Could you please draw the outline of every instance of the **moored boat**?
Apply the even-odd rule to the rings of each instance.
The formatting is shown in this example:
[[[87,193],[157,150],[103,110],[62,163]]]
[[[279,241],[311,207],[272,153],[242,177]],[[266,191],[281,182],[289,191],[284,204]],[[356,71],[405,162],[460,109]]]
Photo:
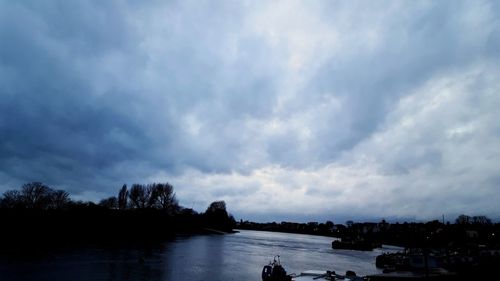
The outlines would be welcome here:
[[[279,256],[275,256],[274,260],[267,265],[263,267],[262,272],[262,281],[301,281],[324,280],[337,280],[339,279],[348,281],[352,280],[357,281],[365,280],[364,277],[358,277],[354,271],[346,271],[345,275],[338,274],[334,271],[313,270],[309,270],[302,272],[299,274],[287,274],[286,271],[280,262]]]
[[[371,241],[359,240],[353,240],[345,238],[344,238],[340,240],[336,240],[332,242],[332,248],[335,249],[344,249],[362,251],[372,251],[373,249],[382,246],[378,243],[372,242]]]
[[[354,281],[358,281],[365,280],[365,277],[357,276],[355,272],[351,271],[347,271],[344,275],[338,274],[334,271],[309,270],[301,273],[293,277],[291,281],[302,281],[325,280],[339,280]]]
[[[401,280],[415,280],[438,281],[457,280],[457,275],[453,273],[447,271],[443,269],[434,269],[427,271],[399,271],[389,272],[378,274],[366,276],[366,280],[371,281],[378,281]]]
[[[367,275],[368,276],[359,276],[353,271],[348,270],[344,275],[339,274],[334,271],[324,270],[310,270],[304,271],[299,274],[287,274],[285,268],[280,264],[279,256],[275,256],[274,261],[263,267],[262,272],[262,281],[298,281],[331,280],[360,281],[364,280],[369,281],[405,280],[434,280],[439,281],[456,280],[457,275],[440,268],[434,268],[429,270],[397,271],[387,273]]]
[[[262,272],[262,281],[291,281],[292,279],[292,275],[287,275],[286,271],[281,265],[280,261],[280,257],[279,255],[274,257],[273,261],[271,262],[267,265],[263,267]]]
[[[385,269],[383,271],[403,271],[422,270],[426,268],[439,268],[443,267],[443,256],[435,253],[429,253],[425,252],[421,249],[405,249],[405,252],[388,253],[384,253],[376,257],[376,267]]]

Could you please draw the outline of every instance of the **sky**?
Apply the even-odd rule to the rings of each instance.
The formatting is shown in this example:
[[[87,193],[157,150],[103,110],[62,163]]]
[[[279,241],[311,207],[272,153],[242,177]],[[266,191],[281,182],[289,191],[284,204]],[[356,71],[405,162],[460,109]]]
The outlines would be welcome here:
[[[83,1],[0,1],[0,193],[32,181],[40,181],[52,187],[69,191],[74,200],[98,200],[115,195],[124,183],[171,182],[181,205],[203,212],[212,201],[223,200],[236,219],[260,221],[325,221],[399,219],[454,219],[458,214],[483,215],[500,220],[500,11],[499,1]]]

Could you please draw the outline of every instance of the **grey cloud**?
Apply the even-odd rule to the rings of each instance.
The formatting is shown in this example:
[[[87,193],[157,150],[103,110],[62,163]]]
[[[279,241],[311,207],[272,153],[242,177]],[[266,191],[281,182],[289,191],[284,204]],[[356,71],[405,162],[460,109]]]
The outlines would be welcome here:
[[[262,57],[266,50],[259,42],[249,37],[235,47],[238,52],[250,54],[242,56],[237,54],[233,61],[225,62],[220,51],[221,44],[230,44],[230,34],[237,34],[230,23],[237,22],[234,17],[221,21],[219,16],[205,13],[207,8],[176,3],[173,7],[159,7],[165,14],[154,14],[155,6],[132,7],[112,2],[101,4],[84,2],[70,3],[54,2],[34,3],[5,3],[3,22],[1,28],[2,45],[1,50],[3,76],[2,91],[2,148],[3,168],[8,170],[12,163],[26,162],[26,168],[32,165],[39,168],[37,174],[30,167],[11,175],[23,181],[35,174],[42,180],[56,181],[54,171],[65,170],[67,177],[77,179],[97,177],[98,183],[120,177],[115,174],[105,174],[121,163],[137,163],[138,169],[144,161],[154,170],[165,170],[176,173],[189,166],[206,171],[226,171],[239,162],[238,154],[240,138],[233,132],[241,128],[237,122],[245,117],[269,114],[273,101],[273,81],[261,69],[268,60]],[[187,112],[196,115],[201,122],[201,134],[195,138],[185,135],[180,121]],[[156,21],[164,21],[161,31],[153,30],[151,35],[140,28],[155,28]],[[131,173],[144,175],[143,171],[121,171],[121,181],[126,181]],[[135,25],[130,22],[141,18],[146,24]],[[151,13],[156,17],[149,22],[145,13]],[[43,159],[47,164],[41,166],[37,159]],[[261,62],[253,63],[260,58]]]
[[[239,3],[231,2],[205,3],[185,1],[172,2],[30,1],[24,2],[3,2],[0,6],[0,181],[0,192],[28,181],[37,180],[69,189],[75,195],[114,193],[122,183],[141,182],[161,174],[176,180],[192,170],[200,172],[200,177],[235,173],[252,178],[255,170],[277,167],[299,171],[320,169],[329,164],[351,167],[358,154],[383,156],[378,169],[398,182],[425,164],[439,171],[452,165],[438,127],[416,128],[427,133],[424,139],[410,139],[411,149],[365,145],[406,114],[394,112],[401,101],[434,77],[487,61],[498,62],[500,42],[499,5],[495,2],[385,3],[350,2],[344,3],[321,2],[298,8],[288,3],[292,15],[286,14],[286,9],[276,10],[275,3]],[[267,187],[255,185],[250,188],[234,184],[230,179],[204,194],[239,198],[238,194],[251,197]],[[472,115],[490,111],[488,104],[494,98],[484,97],[457,106],[476,108]],[[352,191],[328,190],[328,182],[309,186],[308,196],[315,193],[347,196]],[[490,133],[480,135],[457,134],[454,140],[466,143],[479,139],[490,139]],[[479,80],[468,90],[483,93],[482,86],[497,83]],[[277,181],[284,185],[292,183],[278,176]],[[296,192],[299,188],[292,186],[288,190]],[[470,181],[474,182],[478,176],[472,175]]]
[[[71,7],[63,7],[57,3],[46,5],[33,4],[38,7],[23,7],[21,3],[5,3],[3,22],[0,26],[3,45],[0,49],[1,68],[11,75],[3,76],[2,83],[2,98],[0,104],[2,115],[2,170],[17,169],[9,175],[21,181],[36,179],[52,182],[64,182],[68,179],[90,182],[104,170],[116,163],[150,152],[141,150],[150,143],[140,123],[133,119],[126,103],[119,101],[124,96],[110,91],[99,96],[92,92],[92,81],[87,80],[98,65],[86,69],[88,76],[79,73],[78,65],[81,61],[90,60],[114,49],[122,48],[124,40],[115,41],[114,37],[123,32],[116,30],[115,26],[124,27],[119,23],[113,25],[107,20],[98,24],[95,15],[100,12],[85,5],[77,12]],[[120,19],[111,9],[108,19]],[[109,37],[103,33],[105,29],[110,33]]]
[[[488,14],[472,13],[480,4],[469,2],[461,2],[455,5],[445,1],[437,3],[417,4],[423,6],[416,9],[405,9],[406,7],[391,7],[388,14],[385,7],[374,7],[374,10],[348,10],[355,19],[365,16],[362,28],[383,23],[379,34],[382,45],[373,51],[356,49],[334,55],[318,72],[316,78],[311,80],[309,88],[318,93],[330,93],[341,96],[344,100],[342,114],[349,117],[342,120],[330,119],[331,128],[335,128],[337,121],[346,122],[349,129],[340,139],[334,129],[326,130],[326,134],[330,131],[333,145],[327,146],[319,145],[328,149],[321,152],[326,155],[342,150],[348,150],[377,130],[380,125],[400,98],[411,93],[416,86],[438,73],[473,63],[479,59],[498,59],[498,52],[494,53],[482,51],[491,47],[492,39],[499,37],[498,26],[493,17],[499,10],[489,10],[490,2],[486,2],[484,9]],[[362,45],[370,39],[361,35],[353,39],[355,44]],[[359,25],[354,19],[353,26]],[[401,12],[401,16],[394,16]]]

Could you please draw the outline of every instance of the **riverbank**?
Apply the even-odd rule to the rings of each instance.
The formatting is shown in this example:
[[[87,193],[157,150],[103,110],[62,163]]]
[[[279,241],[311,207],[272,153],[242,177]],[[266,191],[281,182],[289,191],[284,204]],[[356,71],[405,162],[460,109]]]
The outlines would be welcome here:
[[[2,235],[0,241],[1,249],[18,248],[43,248],[59,246],[68,246],[87,243],[114,244],[147,241],[160,241],[169,239],[179,234],[204,234],[219,231],[227,233],[232,232],[232,227],[223,221],[211,220],[205,215],[192,212],[180,212],[174,215],[158,210],[151,209],[139,210],[113,210],[95,207],[91,207],[84,209],[48,210],[22,209],[0,209],[0,221],[2,225]]]

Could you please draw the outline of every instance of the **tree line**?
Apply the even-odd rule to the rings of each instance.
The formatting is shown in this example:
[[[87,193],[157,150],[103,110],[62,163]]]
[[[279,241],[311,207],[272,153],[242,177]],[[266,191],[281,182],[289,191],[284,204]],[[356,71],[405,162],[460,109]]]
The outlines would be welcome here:
[[[453,223],[448,222],[446,223],[436,220],[425,222],[417,222],[389,223],[384,220],[377,222],[355,222],[351,220],[345,222],[345,224],[334,224],[331,220],[324,223],[312,222],[305,223],[283,222],[279,223],[275,222],[261,223],[246,221],[241,221],[237,224],[237,228],[242,229],[270,231],[316,235],[329,236],[339,238],[346,238],[350,240],[372,241],[387,244],[408,247],[425,244],[440,247],[468,247],[471,245],[480,245],[500,248],[500,223],[493,223],[491,219],[483,215],[471,216],[463,214],[457,217]]]
[[[209,228],[230,233],[235,225],[235,220],[227,211],[225,201],[213,201],[202,214],[191,209],[180,206],[172,185],[168,183],[134,184],[129,187],[125,184],[119,189],[116,196],[112,196],[101,200],[97,203],[72,200],[69,193],[60,189],[54,189],[40,182],[25,183],[19,190],[7,190],[0,198],[0,222],[4,238],[0,240],[0,244],[19,245],[10,242],[14,240],[31,241],[37,245],[44,244],[48,240],[58,243],[62,241],[70,243],[77,241],[127,241],[134,240],[145,241],[153,239],[163,239],[179,233],[205,233]]]
[[[174,213],[181,210],[174,192],[173,186],[168,183],[153,183],[151,184],[133,184],[129,190],[125,183],[118,192],[118,196],[113,196],[101,200],[97,205],[110,209],[159,209]],[[63,190],[55,190],[40,182],[32,182],[22,185],[21,190],[9,190],[4,193],[0,200],[0,208],[16,208],[39,209],[43,210],[52,209],[64,209],[74,205],[81,205],[86,203],[79,201],[76,202],[71,200],[69,193]],[[85,204],[92,204],[90,201]]]
[[[122,186],[117,197],[113,196],[100,201],[99,205],[112,209],[159,209],[164,210],[170,213],[174,213],[180,210],[180,208],[171,184],[167,183],[153,183],[148,185],[140,184],[133,184],[129,190],[126,184]]]
[[[0,200],[0,208],[17,208],[40,209],[61,209],[67,207],[71,202],[69,193],[63,190],[55,190],[47,186],[40,182],[33,182],[22,185],[21,190],[9,190],[5,192]]]

